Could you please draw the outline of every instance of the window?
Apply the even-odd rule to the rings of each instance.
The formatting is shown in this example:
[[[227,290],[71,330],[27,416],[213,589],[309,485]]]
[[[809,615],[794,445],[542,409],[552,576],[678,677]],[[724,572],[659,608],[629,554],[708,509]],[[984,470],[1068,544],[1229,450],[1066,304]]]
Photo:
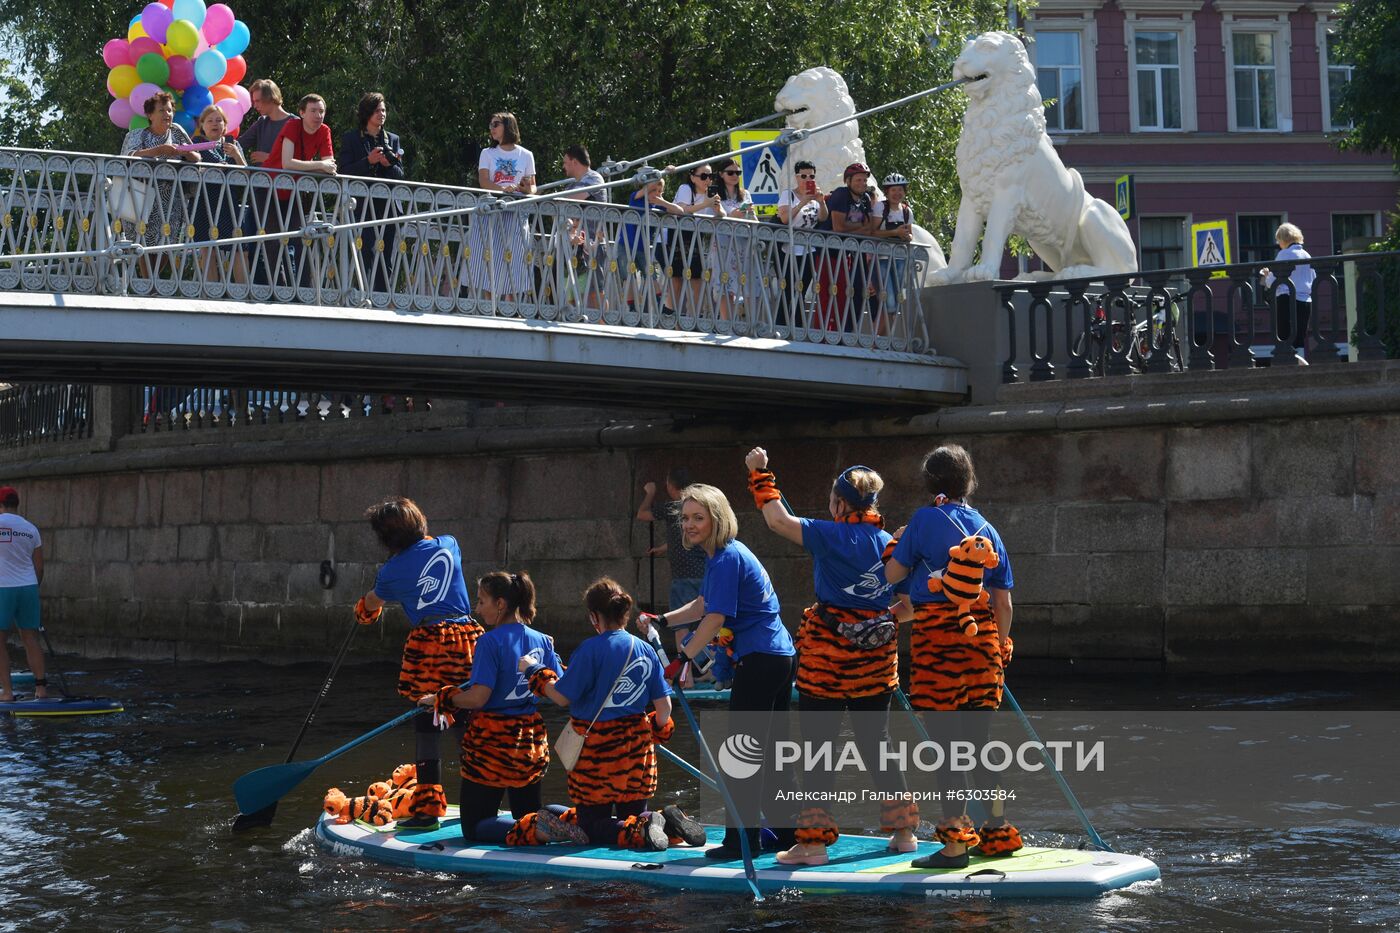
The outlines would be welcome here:
[[[1279,128],[1278,77],[1275,59],[1275,32],[1242,32],[1232,33],[1232,57],[1235,127],[1244,130],[1273,130]]]
[[[1331,219],[1332,231],[1332,254],[1342,254],[1347,248],[1347,241],[1357,238],[1373,239],[1377,236],[1377,219],[1375,213],[1357,213],[1355,214],[1333,214]]]
[[[1182,108],[1180,50],[1180,34],[1175,32],[1142,31],[1135,34],[1133,47],[1137,97],[1137,128],[1144,130],[1169,130],[1182,128]]]
[[[1181,216],[1169,217],[1140,217],[1140,235],[1141,269],[1145,271],[1180,268],[1190,265],[1186,255],[1185,242],[1186,218]]]
[[[1332,130],[1349,129],[1352,125],[1340,115],[1341,97],[1346,86],[1352,79],[1353,65],[1342,62],[1336,51],[1336,35],[1328,31],[1324,38],[1324,63],[1326,80],[1324,88],[1326,99],[1327,128]]]
[[[1038,86],[1043,99],[1055,101],[1046,110],[1047,131],[1051,132],[1080,131],[1084,130],[1084,88],[1080,33],[1076,31],[1039,31],[1035,38],[1035,54]]]
[[[1282,215],[1239,215],[1237,219],[1238,237],[1238,256],[1235,261],[1242,263],[1272,261],[1279,251],[1274,237],[1278,227],[1283,221]]]

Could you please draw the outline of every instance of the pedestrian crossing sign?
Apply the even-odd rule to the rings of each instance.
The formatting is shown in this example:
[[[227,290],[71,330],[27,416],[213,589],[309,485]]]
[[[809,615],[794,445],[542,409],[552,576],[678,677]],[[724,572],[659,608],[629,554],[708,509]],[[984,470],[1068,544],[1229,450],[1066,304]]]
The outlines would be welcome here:
[[[784,168],[787,157],[787,147],[773,144],[780,134],[779,130],[746,130],[730,132],[730,146],[732,150],[741,150],[740,157],[743,185],[750,195],[759,216],[770,216],[776,213],[776,207],[783,188]]]
[[[1228,220],[1217,220],[1191,225],[1192,243],[1192,267],[1221,266],[1231,263]],[[1216,273],[1211,277],[1224,277],[1225,273]]]

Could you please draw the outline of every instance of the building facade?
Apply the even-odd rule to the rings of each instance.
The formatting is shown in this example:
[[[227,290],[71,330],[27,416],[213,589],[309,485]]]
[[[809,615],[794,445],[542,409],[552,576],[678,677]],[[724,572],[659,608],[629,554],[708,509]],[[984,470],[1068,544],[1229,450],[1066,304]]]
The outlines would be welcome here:
[[[1190,225],[1227,220],[1232,262],[1272,260],[1276,227],[1285,220],[1300,227],[1313,256],[1336,254],[1380,234],[1400,191],[1390,154],[1365,155],[1340,151],[1339,93],[1351,76],[1351,66],[1334,55],[1335,4],[1281,0],[1041,0],[1025,26],[1043,98],[1054,101],[1046,110],[1048,130],[1066,164],[1079,170],[1092,194],[1115,204],[1115,180],[1132,175],[1134,202],[1128,224],[1138,246],[1141,269],[1191,266]]]

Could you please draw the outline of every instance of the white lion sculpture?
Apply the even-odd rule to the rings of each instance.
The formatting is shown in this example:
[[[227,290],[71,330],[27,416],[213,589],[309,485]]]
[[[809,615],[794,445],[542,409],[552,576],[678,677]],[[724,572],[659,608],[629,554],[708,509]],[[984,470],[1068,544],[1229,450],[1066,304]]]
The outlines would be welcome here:
[[[1018,233],[1054,273],[1037,273],[1037,277],[1077,278],[1137,272],[1136,250],[1127,226],[1112,206],[1087,194],[1079,172],[1065,167],[1047,135],[1042,101],[1025,47],[1016,37],[1004,32],[988,32],[967,40],[953,70],[953,77],[977,79],[962,86],[969,99],[956,152],[957,168],[962,194],[949,265],[931,276],[932,284],[983,281],[997,278],[1008,236]],[[982,244],[980,263],[972,264],[980,236]]]
[[[856,107],[842,76],[830,67],[817,66],[790,77],[775,99],[775,109],[795,111],[786,117],[788,128],[810,129],[856,113]],[[816,166],[818,183],[824,191],[829,192],[844,184],[843,173],[846,166],[855,162],[867,162],[857,120],[850,120],[842,124],[794,143],[789,147],[788,165],[800,160],[810,161]],[[929,274],[946,266],[945,255],[935,237],[923,227],[916,224],[912,227],[913,243],[924,247],[928,253],[925,284]],[[878,175],[871,178],[872,188],[878,180]]]

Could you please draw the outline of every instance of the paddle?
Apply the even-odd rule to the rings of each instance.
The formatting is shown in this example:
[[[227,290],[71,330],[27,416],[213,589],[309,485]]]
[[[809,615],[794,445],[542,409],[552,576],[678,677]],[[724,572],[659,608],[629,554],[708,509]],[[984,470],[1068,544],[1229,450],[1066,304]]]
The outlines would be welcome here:
[[[1087,815],[1054,762],[1045,745],[1038,735],[1032,724],[1015,699],[1009,688],[1003,685],[1003,696],[1006,702],[1017,715],[1031,739],[1038,747],[1044,762],[1054,777],[1067,801],[1075,812],[1091,842],[1100,849],[1107,852],[1114,852],[1092,826]]]
[[[666,758],[711,790],[719,794],[720,790],[715,780],[693,765],[663,745],[658,744],[653,746]]]
[[[933,745],[932,741],[918,714],[913,708],[901,687],[895,686],[895,697],[909,714],[917,731],[924,742]],[[966,809],[970,818],[979,825],[986,822],[988,815],[987,811],[980,801],[968,801]]]
[[[746,831],[736,805],[705,739],[681,685],[684,675],[684,669],[674,685],[674,691],[697,739],[697,743],[707,765],[714,774],[714,788],[719,791],[727,809],[734,820],[737,827],[746,880],[757,902],[764,901],[756,882],[756,873]],[[684,668],[692,666],[687,663]]]
[[[415,707],[317,759],[269,766],[245,774],[234,783],[234,794],[241,811],[251,814],[274,805],[320,766],[369,741],[420,714],[430,712],[428,707]]]
[[[57,662],[55,653],[48,635],[46,628],[40,627],[40,631],[49,654],[49,663],[58,678],[60,688],[65,696],[71,696],[65,677]]]
[[[334,659],[327,677],[313,702],[309,712],[285,759],[285,763],[292,763],[300,745],[315,717],[321,703],[328,694],[337,671],[347,653],[355,632],[359,627],[359,620],[354,620]],[[253,812],[241,812],[235,820],[232,827],[234,832],[241,832],[255,828],[269,826],[275,814],[276,800],[268,805]]]

